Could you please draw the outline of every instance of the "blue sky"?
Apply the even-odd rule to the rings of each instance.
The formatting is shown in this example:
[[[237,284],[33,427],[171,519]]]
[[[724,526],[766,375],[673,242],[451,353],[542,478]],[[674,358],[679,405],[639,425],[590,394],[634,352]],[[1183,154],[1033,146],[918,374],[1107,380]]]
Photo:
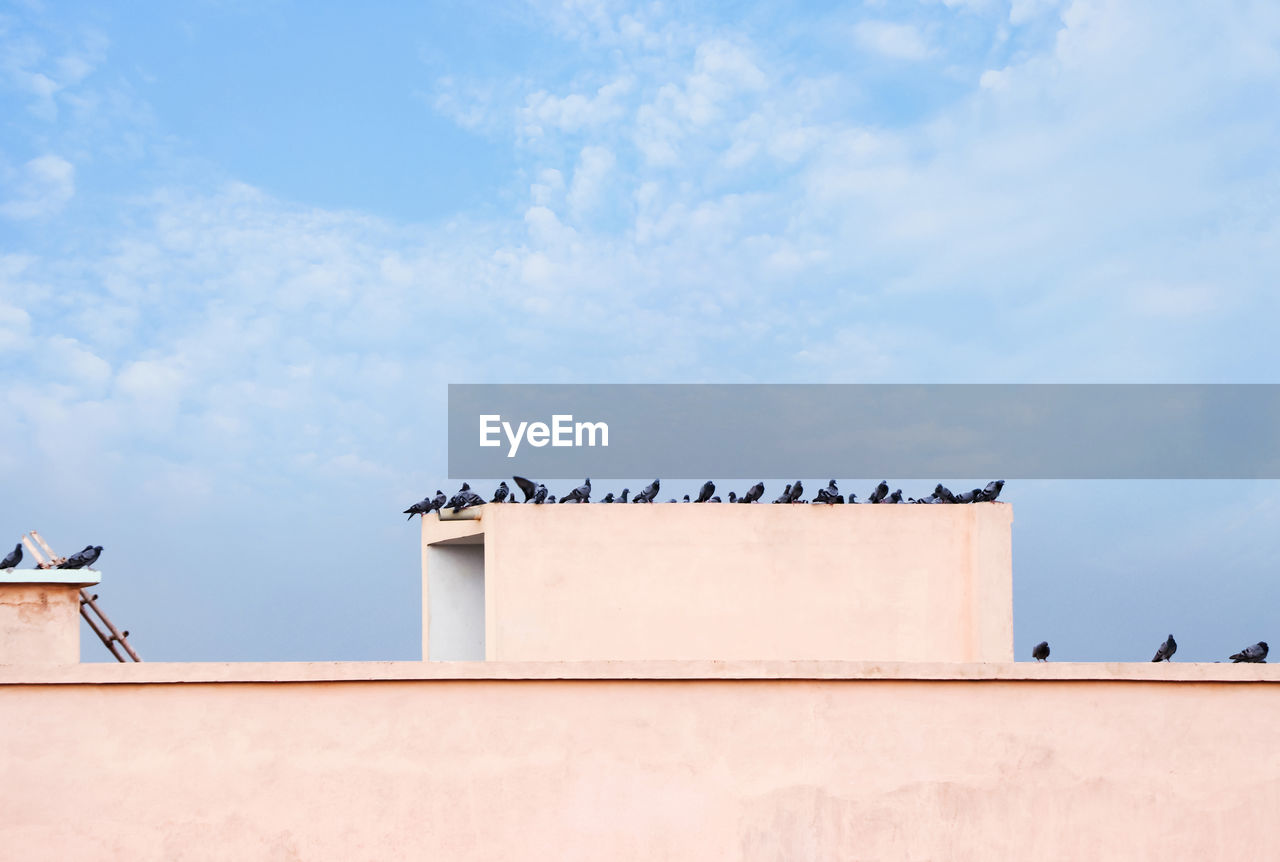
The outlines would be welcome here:
[[[0,530],[39,529],[60,548],[104,544],[102,599],[152,660],[414,658],[419,648],[417,531],[398,511],[445,482],[444,385],[463,382],[1277,382],[1280,254],[1280,6],[1269,2],[926,1],[853,4],[379,4],[210,2],[187,4],[0,4],[0,464]],[[1171,629],[1187,658],[1217,659],[1274,631],[1280,498],[1274,483],[1026,483],[1006,489],[1014,506],[1017,652],[1048,636],[1062,659],[1145,658]]]

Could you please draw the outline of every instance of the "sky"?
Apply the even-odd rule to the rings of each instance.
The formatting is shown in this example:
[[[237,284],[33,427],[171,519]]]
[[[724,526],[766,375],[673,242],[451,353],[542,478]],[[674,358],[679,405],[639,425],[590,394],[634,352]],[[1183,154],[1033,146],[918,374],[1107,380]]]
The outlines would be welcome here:
[[[219,2],[103,4],[0,2],[0,535],[36,528],[61,551],[103,544],[101,602],[147,660],[414,659],[420,657],[419,529],[399,512],[447,480],[444,411],[447,383],[1280,382],[1280,169],[1280,5],[1270,2],[987,0],[792,4],[450,3]],[[1057,660],[1146,660],[1171,630],[1183,659],[1216,660],[1279,631],[1280,490],[1274,482],[1010,482],[1002,496],[1014,505],[1015,652],[1049,638]],[[695,491],[705,477],[663,478],[672,496]],[[907,494],[932,489],[930,477],[901,477]],[[880,476],[841,482],[864,497]],[[85,660],[111,658],[86,634]]]

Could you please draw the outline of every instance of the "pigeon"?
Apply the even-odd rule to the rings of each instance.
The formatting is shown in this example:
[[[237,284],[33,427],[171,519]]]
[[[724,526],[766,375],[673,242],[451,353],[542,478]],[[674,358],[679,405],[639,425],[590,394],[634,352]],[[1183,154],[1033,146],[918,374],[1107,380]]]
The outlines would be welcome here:
[[[445,505],[455,511],[455,512],[462,508],[470,493],[470,487],[468,483],[464,482],[458,492],[447,500]]]
[[[815,496],[814,503],[834,503],[838,502],[843,503],[843,499],[838,490],[836,480],[832,479],[826,488],[820,489]]]
[[[801,501],[801,496],[803,492],[803,486],[801,480],[797,480],[791,487],[788,502],[791,503],[796,503]]]
[[[509,487],[505,481],[502,481],[495,492],[492,502],[497,503],[501,503],[506,501],[510,494]]]
[[[660,489],[660,481],[656,479],[651,483],[641,492],[634,497],[632,502],[639,503],[653,503]]]
[[[469,486],[464,485],[464,490],[461,490],[450,503],[452,510],[455,514],[463,509],[481,505],[485,503],[482,497],[469,490]]]
[[[981,489],[973,489],[956,496],[955,503],[965,504],[977,502],[980,494],[982,493]]]
[[[542,504],[548,502],[548,491],[545,485],[538,483],[532,496],[532,504]],[[549,502],[554,502],[554,497],[553,499]]]
[[[715,503],[721,503],[722,501],[718,495],[714,495],[706,502]]]
[[[571,502],[579,503],[588,503],[590,500],[591,486],[590,479],[586,478],[583,484],[574,489],[567,495],[558,502],[563,503]]]
[[[978,502],[994,502],[998,498],[1005,483],[1003,479],[988,483],[982,490],[975,501]]]
[[[897,504],[903,502],[903,495],[901,489],[896,489],[889,497],[883,500],[882,503]]]
[[[618,497],[618,502],[623,503],[627,503],[628,499],[629,489],[624,488],[619,498]]]
[[[882,480],[868,498],[868,503],[878,504],[882,502],[889,492],[887,481]]]
[[[691,502],[690,497],[687,493],[685,496],[684,494],[682,501],[683,503],[687,503]]]
[[[437,490],[434,498],[428,497],[414,504],[403,512],[409,515],[409,521],[415,515],[424,515],[441,508],[445,504],[446,499],[442,491]]]
[[[613,492],[608,492],[605,496],[600,502],[610,504],[615,502],[615,496]]]
[[[90,567],[98,558],[103,550],[102,546],[92,546],[90,545],[68,558],[56,567],[60,569],[79,569]]]
[[[517,485],[524,494],[524,502],[529,502],[535,495],[539,486],[530,480],[514,475],[513,479]]]
[[[14,550],[5,557],[0,563],[0,569],[13,569],[20,563],[23,558],[23,550],[21,542],[15,545]]]
[[[785,504],[791,502],[791,490],[792,486],[788,484],[785,489],[782,495],[781,495],[772,502],[775,504]]]
[[[1033,659],[1040,661],[1047,661],[1050,651],[1049,645],[1047,641],[1044,641],[1035,646],[1032,653]]]
[[[670,498],[667,502],[673,504],[678,502],[675,498]]]
[[[955,503],[957,500],[956,495],[940,483],[935,486],[933,496],[942,502],[949,503]]]
[[[1247,647],[1240,652],[1230,656],[1231,661],[1238,663],[1242,662],[1251,663],[1264,663],[1269,650],[1266,641],[1260,641],[1254,645]]]
[[[549,495],[546,500],[546,504],[553,504],[557,503],[557,499],[555,495]]]
[[[715,486],[713,482],[707,481],[702,486],[698,495],[698,498],[693,502],[701,503],[709,501],[715,491]]]
[[[734,503],[739,502],[735,491],[730,491],[728,495],[728,503]]]
[[[1151,662],[1169,661],[1177,649],[1177,645],[1172,634],[1170,634],[1165,642],[1161,644]]]
[[[761,499],[764,492],[764,483],[758,482],[748,490],[748,492],[738,501],[742,503],[754,503]]]

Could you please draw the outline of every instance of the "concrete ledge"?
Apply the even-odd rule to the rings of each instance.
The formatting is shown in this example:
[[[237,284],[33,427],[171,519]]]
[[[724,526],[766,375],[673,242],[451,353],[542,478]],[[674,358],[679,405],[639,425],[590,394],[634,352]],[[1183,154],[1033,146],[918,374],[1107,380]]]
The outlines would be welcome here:
[[[994,681],[1059,682],[1086,681],[1153,683],[1280,683],[1280,664],[1182,663],[935,663],[804,661],[587,661],[571,662],[323,662],[82,664],[44,667],[0,665],[0,686],[37,685],[191,684],[446,681],[596,680],[607,681],[711,681],[814,680],[847,681]]]
[[[0,569],[0,584],[60,584],[84,587],[100,584],[101,578],[100,571],[89,569],[16,569],[10,570]]]

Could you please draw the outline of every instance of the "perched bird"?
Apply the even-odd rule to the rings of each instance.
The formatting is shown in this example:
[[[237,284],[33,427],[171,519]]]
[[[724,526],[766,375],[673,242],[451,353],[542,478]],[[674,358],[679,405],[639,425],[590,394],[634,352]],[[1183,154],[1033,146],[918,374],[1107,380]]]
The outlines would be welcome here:
[[[739,502],[735,491],[730,491],[728,495],[728,503],[734,503]]]
[[[671,498],[666,502],[673,504],[677,503],[677,501],[675,498]]]
[[[510,489],[506,482],[502,481],[496,490],[493,497],[492,502],[497,503],[501,503],[506,501],[510,494]]]
[[[949,503],[953,503],[957,502],[956,497],[948,488],[939,483],[934,487],[933,496],[942,502]]]
[[[837,485],[836,480],[832,478],[826,488],[820,489],[815,496],[814,503],[844,503],[843,498],[840,494]]]
[[[60,569],[79,569],[90,567],[98,558],[103,550],[102,546],[92,546],[90,545],[68,558],[56,567]]]
[[[1045,641],[1036,645],[1033,649],[1032,655],[1034,660],[1041,661],[1046,661],[1050,653],[1049,643]]]
[[[546,504],[553,504],[557,503],[557,499],[555,495],[549,495],[546,500]]]
[[[685,503],[689,503],[691,502],[690,497],[687,493],[683,497],[682,502]]]
[[[955,503],[967,504],[976,502],[981,493],[981,489],[973,489],[956,496]]]
[[[701,488],[697,498],[694,502],[701,503],[706,502],[710,500],[715,491],[715,487],[714,483],[710,481],[706,481]]]
[[[977,502],[993,502],[998,498],[1005,483],[1004,480],[997,480],[987,484],[978,496]]]
[[[470,492],[470,488],[469,483],[464,482],[458,492],[448,499],[445,505],[456,512],[461,508],[467,499]]]
[[[1230,656],[1231,661],[1238,663],[1242,662],[1251,663],[1264,663],[1270,648],[1265,641],[1261,641],[1251,646],[1247,647],[1240,652]]]
[[[615,496],[613,492],[608,492],[605,496],[600,502],[610,504],[615,502]]]
[[[887,498],[882,501],[883,503],[894,504],[902,503],[903,499],[903,494],[901,489],[896,489]]]
[[[446,499],[441,491],[437,490],[435,497],[428,497],[414,504],[404,511],[408,516],[410,521],[414,515],[424,515],[439,509],[445,503]]]
[[[656,479],[633,498],[633,503],[653,503],[660,489],[660,479]]]
[[[803,493],[803,486],[801,480],[797,480],[791,487],[788,502],[793,503],[799,502]]]
[[[721,503],[722,501],[718,495],[714,495],[706,502],[715,503]]]
[[[886,481],[882,480],[868,498],[868,502],[874,504],[880,504],[890,491]]]
[[[583,484],[574,489],[567,495],[558,502],[563,503],[572,502],[579,503],[587,503],[590,501],[591,487],[590,479],[586,478]]]
[[[534,504],[542,504],[548,502],[548,490],[544,484],[538,483],[535,487],[531,502]],[[550,501],[554,503],[554,498]]]
[[[463,509],[483,505],[485,502],[482,497],[466,488],[465,490],[461,490],[452,502],[452,510],[455,514]]]
[[[618,497],[618,502],[623,503],[627,503],[628,499],[629,489],[624,488],[619,498]]]
[[[518,476],[514,476],[513,479],[517,485],[524,494],[524,502],[529,502],[536,494],[539,485],[525,478]]]
[[[738,501],[742,503],[754,503],[761,499],[764,492],[764,483],[758,482],[748,490],[748,492]]]
[[[1170,634],[1165,642],[1161,644],[1151,662],[1169,661],[1177,649],[1177,644],[1172,634]]]
[[[5,557],[0,563],[0,569],[13,569],[20,563],[23,558],[23,548],[20,542],[14,546],[14,550]]]
[[[791,502],[791,486],[789,483],[782,494],[772,502],[775,504],[786,504]]]

